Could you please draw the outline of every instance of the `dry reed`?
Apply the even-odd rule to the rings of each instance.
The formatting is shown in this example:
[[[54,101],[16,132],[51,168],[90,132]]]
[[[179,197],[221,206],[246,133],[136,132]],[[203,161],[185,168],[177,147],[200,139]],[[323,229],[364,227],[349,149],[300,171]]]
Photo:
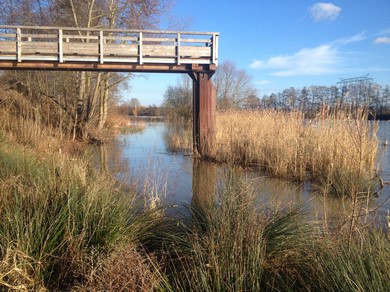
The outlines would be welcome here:
[[[152,291],[159,285],[158,280],[157,271],[152,269],[147,257],[141,254],[137,251],[136,247],[131,244],[130,245],[120,246],[116,247],[109,255],[101,255],[91,271],[85,284],[77,288],[78,291]]]
[[[337,180],[342,174],[362,179],[371,177],[375,163],[378,142],[376,136],[377,124],[369,122],[365,119],[355,119],[346,114],[330,115],[307,120],[301,112],[282,112],[267,110],[265,111],[231,111],[217,114],[217,143],[218,147],[216,159],[220,161],[256,167],[265,171],[268,175],[302,181],[309,179],[319,182],[324,185],[332,186],[337,184]]]
[[[174,152],[190,152],[192,149],[192,131],[191,124],[187,123],[167,123],[167,128],[165,134],[165,138],[167,145],[169,151]]]

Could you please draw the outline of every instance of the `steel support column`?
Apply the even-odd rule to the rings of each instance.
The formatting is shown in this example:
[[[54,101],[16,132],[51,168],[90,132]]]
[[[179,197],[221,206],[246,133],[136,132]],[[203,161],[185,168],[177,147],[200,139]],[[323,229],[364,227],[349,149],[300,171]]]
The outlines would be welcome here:
[[[193,78],[193,142],[195,154],[205,157],[212,157],[215,153],[216,147],[215,126],[216,94],[211,79],[214,72],[193,72],[189,75]]]

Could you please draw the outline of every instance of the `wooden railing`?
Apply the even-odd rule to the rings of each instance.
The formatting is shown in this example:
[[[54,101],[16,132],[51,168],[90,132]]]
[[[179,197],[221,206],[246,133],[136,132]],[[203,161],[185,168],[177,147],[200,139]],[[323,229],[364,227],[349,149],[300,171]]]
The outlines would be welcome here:
[[[219,34],[214,32],[197,32],[129,30],[101,29],[69,28],[13,26],[0,26],[0,60],[15,61],[19,63],[39,61],[49,61],[61,63],[72,62],[92,62],[102,64],[112,63],[155,64],[172,64],[176,65],[187,64],[203,64],[218,65],[218,42]]]

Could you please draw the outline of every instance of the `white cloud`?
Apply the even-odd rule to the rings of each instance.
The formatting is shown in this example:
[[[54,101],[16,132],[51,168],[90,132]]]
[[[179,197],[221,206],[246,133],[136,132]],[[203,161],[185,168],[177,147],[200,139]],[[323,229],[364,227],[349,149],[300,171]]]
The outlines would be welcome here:
[[[310,13],[312,18],[317,21],[331,20],[335,20],[339,15],[341,11],[341,8],[331,3],[317,3],[310,7]]]
[[[271,81],[267,80],[262,80],[255,82],[255,84],[262,85],[266,85],[272,83]]]
[[[374,42],[374,43],[383,44],[390,44],[390,37],[379,37],[375,39]]]
[[[314,48],[304,48],[291,55],[284,55],[268,58],[270,59],[264,61],[256,60],[250,65],[251,68],[260,69],[280,69],[273,73],[274,76],[287,76],[310,75],[330,74],[335,72],[335,66],[341,64],[342,62],[339,52],[337,49],[329,45],[322,45]]]
[[[366,31],[362,31],[362,32],[353,36],[349,37],[341,38],[334,41],[330,44],[337,46],[344,45],[348,44],[362,41],[366,38],[365,33],[366,35]]]
[[[320,75],[336,73],[342,70],[347,70],[345,66],[348,61],[347,56],[348,54],[343,52],[341,48],[346,45],[362,41],[366,39],[366,32],[364,31],[355,35],[338,39],[326,44],[320,45],[313,48],[303,48],[293,54],[274,56],[264,60],[256,60],[250,64],[250,67],[256,69],[269,69],[275,71],[270,75],[277,76],[303,76]]]
[[[388,29],[383,29],[383,30],[376,34],[378,36],[390,34],[390,28],[386,28]]]

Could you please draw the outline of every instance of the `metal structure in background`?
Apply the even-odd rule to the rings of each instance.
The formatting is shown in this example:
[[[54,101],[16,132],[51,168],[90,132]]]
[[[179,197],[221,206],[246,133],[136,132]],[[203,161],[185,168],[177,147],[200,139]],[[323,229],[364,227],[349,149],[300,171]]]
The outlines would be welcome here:
[[[368,78],[369,74],[359,77],[347,78],[342,79],[335,84],[341,89],[341,103],[351,103],[349,104],[355,103],[355,105],[366,105],[369,101],[370,95],[366,92],[370,90],[373,83],[374,79],[369,77]]]
[[[169,73],[186,73],[190,75],[193,81],[194,103],[194,150],[204,157],[213,154],[215,144],[215,94],[211,80],[218,64],[218,46],[219,34],[215,32],[154,31],[140,30],[126,30],[87,28],[55,27],[15,26],[0,26],[0,70],[51,70],[134,72]]]

